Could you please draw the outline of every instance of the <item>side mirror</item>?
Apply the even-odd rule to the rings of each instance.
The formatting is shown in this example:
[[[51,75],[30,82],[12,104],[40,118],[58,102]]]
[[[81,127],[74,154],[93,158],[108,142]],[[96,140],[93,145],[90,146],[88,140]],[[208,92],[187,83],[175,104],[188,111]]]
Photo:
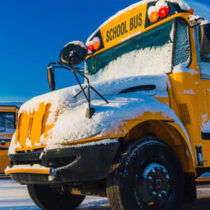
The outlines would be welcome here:
[[[50,65],[47,69],[47,73],[48,83],[51,90],[52,91],[56,90],[55,89],[55,85],[54,72],[54,68],[51,66]]]
[[[84,61],[88,53],[87,46],[86,48],[85,44],[79,41],[72,41],[65,45],[60,54],[60,60],[61,64],[72,67],[73,66],[80,64],[83,60]]]

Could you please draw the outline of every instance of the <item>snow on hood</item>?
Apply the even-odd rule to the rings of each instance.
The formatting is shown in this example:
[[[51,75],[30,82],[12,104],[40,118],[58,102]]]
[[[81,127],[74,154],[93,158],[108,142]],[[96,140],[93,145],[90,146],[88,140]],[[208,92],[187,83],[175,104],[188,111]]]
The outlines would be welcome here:
[[[86,114],[87,102],[81,93],[76,99],[72,97],[80,90],[78,86],[71,87],[51,92],[47,94],[36,97],[25,103],[20,109],[19,113],[26,111],[30,113],[38,109],[40,103],[44,102],[46,104],[50,102],[52,107],[50,109],[51,113],[48,118],[47,124],[54,123],[54,127],[50,131],[48,139],[42,139],[49,147],[53,145],[85,138],[92,136],[101,132],[109,132],[106,130],[111,128],[115,130],[123,123],[123,120],[131,119],[141,115],[145,112],[149,110],[155,113],[157,112],[168,115],[175,116],[172,110],[168,106],[161,103],[150,96],[153,95],[156,97],[168,97],[167,91],[168,75],[158,75],[156,76],[144,76],[124,78],[120,80],[112,80],[101,83],[93,83],[94,88],[100,92],[109,102],[109,105],[95,94],[91,94],[91,104],[95,109],[95,113],[91,119],[86,118]],[[132,92],[134,93],[119,94],[119,92],[127,88],[147,84],[156,86],[155,90]],[[55,123],[55,114],[58,109],[61,113]]]
[[[156,87],[155,93],[156,93],[158,97],[167,97],[167,90],[168,77],[165,73],[161,75],[157,75],[153,76],[148,75],[127,77],[119,79],[113,79],[97,82],[91,82],[91,85],[105,97],[119,94],[123,90],[132,87],[143,85],[155,85]],[[28,101],[20,107],[19,113],[26,111],[31,114],[34,110],[38,110],[39,104],[43,102],[47,104],[47,103],[51,102],[55,107],[60,109],[63,105],[65,108],[67,104],[69,107],[73,108],[81,103],[86,102],[86,101],[82,93],[76,98],[72,97],[80,90],[79,85],[75,85],[70,87],[51,92],[46,94],[35,97]],[[91,99],[95,99],[99,100],[100,98],[93,92],[91,92]],[[153,94],[155,92],[149,92],[149,95]],[[148,94],[148,91],[145,93]]]

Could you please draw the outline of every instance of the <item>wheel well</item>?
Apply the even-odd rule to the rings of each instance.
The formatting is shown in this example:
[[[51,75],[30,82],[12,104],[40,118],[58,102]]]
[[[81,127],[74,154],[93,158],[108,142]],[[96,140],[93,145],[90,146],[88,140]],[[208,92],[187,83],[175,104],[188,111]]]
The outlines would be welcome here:
[[[125,141],[127,142],[132,140],[136,140],[145,137],[155,137],[162,140],[163,141],[171,147],[175,152],[177,156],[181,163],[184,172],[194,172],[194,168],[193,161],[191,156],[187,145],[184,139],[178,131],[171,125],[166,121],[154,120],[150,120],[152,121],[146,121],[139,124],[134,127],[128,132],[124,138]]]

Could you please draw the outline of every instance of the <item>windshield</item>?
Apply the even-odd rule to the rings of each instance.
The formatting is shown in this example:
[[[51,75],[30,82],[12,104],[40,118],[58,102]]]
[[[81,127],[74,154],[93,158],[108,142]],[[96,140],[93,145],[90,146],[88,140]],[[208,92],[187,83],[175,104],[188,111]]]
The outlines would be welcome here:
[[[174,22],[170,22],[168,23],[148,32],[137,37],[131,40],[127,41],[122,44],[108,50],[102,53],[90,58],[86,62],[87,74],[91,80],[105,80],[109,79],[129,76],[140,75],[150,75],[167,73],[171,72],[172,63],[173,41],[173,31]]]
[[[10,133],[14,132],[15,126],[15,113],[0,112],[0,133],[2,132],[6,133],[4,132]]]

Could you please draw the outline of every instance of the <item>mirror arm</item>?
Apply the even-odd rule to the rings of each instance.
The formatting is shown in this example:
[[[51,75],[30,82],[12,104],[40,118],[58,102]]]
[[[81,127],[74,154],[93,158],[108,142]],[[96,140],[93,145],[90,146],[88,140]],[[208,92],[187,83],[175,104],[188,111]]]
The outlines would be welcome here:
[[[80,82],[78,77],[74,71],[73,72],[75,77],[81,89],[80,94],[82,91],[85,97],[88,102],[89,103],[90,103],[89,100],[89,96],[86,95],[85,91],[86,87],[88,86],[85,86],[85,88],[83,88],[81,82]],[[75,95],[74,98],[76,97]],[[78,93],[77,95],[79,95]]]
[[[86,111],[86,117],[91,118],[95,111],[96,110],[92,107],[91,106],[91,101],[90,88],[89,79],[78,70],[73,67],[71,67],[71,70],[74,74],[81,89],[80,94],[81,92],[82,91],[86,98],[88,103],[88,109]],[[86,78],[87,84],[83,90],[83,88],[76,73],[77,73],[83,77],[85,80]],[[87,87],[87,92],[88,92],[86,96],[85,90]],[[79,95],[78,93],[77,96]]]
[[[90,83],[89,78],[82,74],[80,74],[82,73],[74,68],[71,69],[74,71],[76,70],[77,74],[78,73],[87,80],[87,88],[90,89],[91,89],[98,95],[107,103],[109,103],[108,100],[107,100],[94,88],[90,85]]]
[[[90,85],[90,82],[88,76],[87,78],[84,74],[83,75],[84,69],[82,73],[79,69],[81,68],[68,67],[63,65],[59,62],[53,62],[55,63],[50,63],[49,62],[48,67],[51,66],[55,69],[56,68],[63,68],[69,71],[73,72],[74,75],[81,89],[74,97],[75,98],[83,92],[84,95],[88,103],[88,108],[86,114],[87,117],[90,118],[91,118],[95,111],[96,110],[92,107],[91,106],[91,99],[90,88],[93,91],[100,97],[108,104],[109,103],[107,99],[102,96],[95,88]],[[77,74],[78,74],[84,78],[88,84],[83,87],[79,79]],[[87,93],[86,95],[85,89],[87,89]]]
[[[203,17],[198,17],[194,18],[189,18],[190,20],[190,27],[195,28],[193,27],[197,27],[196,26],[201,24],[201,22],[205,20]]]
[[[54,67],[56,65],[61,65],[61,63],[59,62],[52,62],[48,64],[48,68],[49,66],[53,66]],[[58,66],[58,67],[59,67],[60,66]]]
[[[55,86],[54,73],[54,67],[52,66],[48,66],[47,71],[47,75],[49,87],[50,87],[51,91],[54,91],[55,90]]]

